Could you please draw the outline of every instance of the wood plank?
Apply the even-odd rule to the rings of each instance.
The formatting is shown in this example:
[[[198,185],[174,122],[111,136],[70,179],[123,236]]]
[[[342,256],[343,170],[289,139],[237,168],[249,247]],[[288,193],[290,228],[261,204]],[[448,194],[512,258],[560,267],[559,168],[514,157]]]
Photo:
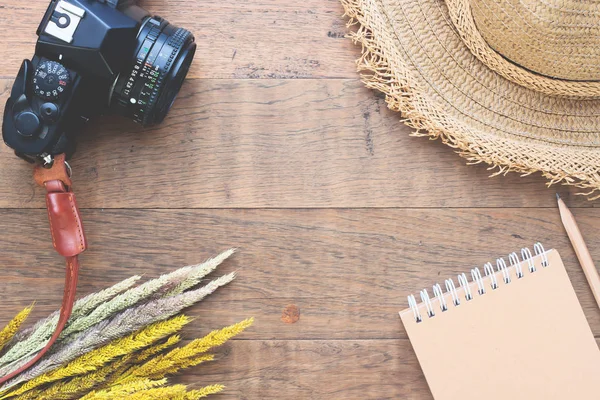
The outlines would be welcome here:
[[[544,179],[538,176],[522,178],[515,174],[490,179],[486,166],[467,166],[464,160],[442,143],[409,136],[410,130],[399,121],[399,115],[388,110],[384,101],[356,80],[314,80],[304,81],[282,80],[191,80],[185,86],[175,108],[162,126],[144,129],[130,121],[118,117],[101,119],[89,126],[73,162],[75,187],[82,208],[281,208],[334,207],[556,207],[555,190],[573,206],[589,207],[595,205],[565,187],[546,188]],[[36,187],[31,178],[31,167],[12,156],[10,149],[0,145],[0,187],[4,188],[0,203],[1,208],[39,208],[45,206],[41,189]],[[1,102],[8,96],[11,81],[3,80]]]
[[[73,163],[76,187],[91,246],[84,256],[79,291],[81,297],[138,273],[150,278],[178,267],[200,261],[232,246],[240,251],[214,275],[235,271],[240,275],[235,282],[186,312],[198,318],[184,330],[188,340],[250,316],[256,317],[255,327],[217,351],[218,361],[186,372],[174,380],[197,387],[218,382],[228,386],[221,398],[367,399],[432,399],[397,312],[406,306],[406,295],[539,240],[560,250],[593,333],[600,338],[600,314],[555,211],[555,190],[569,202],[590,244],[593,257],[600,260],[600,249],[594,249],[592,239],[600,236],[600,211],[568,187],[545,188],[543,178],[510,176],[489,179],[485,166],[469,166],[442,143],[408,137],[409,129],[399,122],[399,115],[388,111],[380,95],[364,88],[357,78],[354,61],[361,51],[345,38],[346,29],[339,0],[307,0],[301,3],[278,0],[201,1],[191,7],[189,0],[141,0],[144,7],[195,33],[200,50],[176,106],[163,126],[145,129],[117,117],[96,120],[83,136]],[[0,243],[0,327],[26,305],[38,300],[29,324],[53,311],[61,301],[64,267],[51,248],[42,191],[32,183],[30,166],[14,158],[8,148],[0,145],[0,230],[3,234]],[[0,103],[4,102],[22,59],[33,55],[35,31],[48,3],[10,0],[0,5]],[[281,321],[282,311],[292,303],[300,308],[300,320],[292,325]]]
[[[226,263],[218,273],[238,271],[237,281],[188,312],[198,317],[201,327],[229,324],[250,316],[257,317],[256,327],[246,335],[246,339],[394,339],[407,337],[396,312],[405,308],[407,295],[494,259],[539,241],[560,251],[583,308],[595,335],[600,336],[600,313],[560,223],[558,211],[551,209],[526,209],[371,210],[365,209],[329,210],[191,210],[184,211],[83,210],[91,249],[83,256],[79,294],[84,294],[99,290],[136,273],[154,277],[180,266],[196,263],[229,247],[239,247],[239,253]],[[43,210],[0,210],[0,226],[3,236],[0,246],[0,290],[3,300],[0,306],[0,325],[26,305],[37,299],[34,320],[55,309],[61,300],[63,267],[59,257],[52,252]],[[576,209],[575,214],[586,238],[600,236],[600,209]],[[282,310],[291,304],[300,307],[300,320],[293,325],[281,321]],[[590,241],[592,256],[600,261],[600,249]]]
[[[361,51],[343,36],[347,33],[342,7],[338,0],[310,0],[299,3],[277,0],[248,0],[225,3],[219,0],[204,0],[190,7],[190,2],[181,0],[175,1],[149,0],[138,3],[148,10],[167,19],[173,24],[186,28],[195,34],[199,49],[189,77],[216,78],[356,78],[355,60]],[[0,77],[14,77],[23,59],[32,57],[37,38],[36,31],[49,2],[43,1],[11,2],[0,5],[0,36],[3,44],[0,48]]]
[[[217,351],[218,359],[210,364],[201,365],[186,372],[183,376],[175,378],[175,382],[199,387],[220,382],[226,386],[225,392],[216,398],[231,399],[255,399],[278,398],[309,399],[411,399],[428,400],[432,398],[416,358],[407,340],[327,341],[258,341],[236,340]]]

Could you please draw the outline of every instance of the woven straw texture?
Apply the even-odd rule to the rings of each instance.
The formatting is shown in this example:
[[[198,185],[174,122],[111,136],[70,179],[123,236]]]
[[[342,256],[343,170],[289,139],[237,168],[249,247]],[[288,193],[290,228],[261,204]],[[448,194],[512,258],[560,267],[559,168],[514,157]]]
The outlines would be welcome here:
[[[515,63],[540,74],[561,79],[588,81],[600,80],[600,3],[580,0],[551,0],[539,1],[533,0],[509,1],[489,0],[460,0],[464,3],[470,3],[475,24],[485,40],[494,50]]]
[[[506,25],[503,13],[481,15],[482,6],[479,0],[445,0],[452,21],[464,43],[479,60],[489,68],[500,74],[507,79],[525,87],[550,95],[583,98],[600,98],[600,81],[573,81],[554,79],[547,76],[559,76],[555,71],[570,69],[573,74],[583,71],[588,64],[583,62],[582,57],[571,57],[568,63],[565,58],[555,66],[557,60],[549,58],[548,54],[544,54],[544,49],[549,43],[539,49],[535,48],[541,43],[531,44],[527,50],[528,56],[524,57],[517,46],[509,38],[518,42],[522,46],[533,41],[531,37],[527,36],[523,33],[526,29],[533,30],[533,27],[519,26],[520,36]],[[587,52],[600,50],[599,43],[585,43],[594,41],[599,42],[598,37],[593,36],[594,30],[590,28],[585,32],[575,28],[569,33],[578,33],[582,38],[582,44],[590,47],[582,47],[576,50],[570,49],[571,54],[577,51]],[[568,39],[563,37],[555,41],[562,43],[557,49],[568,51]],[[544,76],[530,71],[521,65],[529,65],[530,68],[539,70]],[[487,39],[498,49],[507,52],[503,53],[496,52],[491,46]],[[598,70],[600,63],[591,71],[588,67],[587,75]],[[553,25],[552,34],[562,31]],[[507,6],[508,0],[499,0],[498,3]],[[507,59],[524,63],[519,65]],[[534,3],[541,3],[536,0],[529,0]],[[544,29],[538,26],[539,32]],[[548,35],[548,30],[542,31]],[[479,28],[485,26],[484,31]],[[600,18],[595,22],[600,23]]]
[[[415,129],[414,135],[436,138],[453,147],[472,163],[488,163],[498,174],[512,171],[529,174],[539,171],[550,180],[549,184],[560,182],[586,189],[583,193],[593,198],[600,193],[600,100],[557,97],[527,88],[504,77],[481,62],[467,47],[453,23],[445,2],[441,0],[341,0],[351,24],[357,25],[357,29],[350,34],[351,38],[362,45],[363,53],[357,64],[366,86],[384,92],[389,107],[402,113],[405,123]]]

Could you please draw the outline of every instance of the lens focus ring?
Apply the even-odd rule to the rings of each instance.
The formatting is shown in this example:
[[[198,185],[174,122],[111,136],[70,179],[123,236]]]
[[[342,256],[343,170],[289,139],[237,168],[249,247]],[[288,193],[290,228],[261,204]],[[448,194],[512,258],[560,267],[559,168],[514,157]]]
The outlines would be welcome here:
[[[190,32],[180,27],[173,36],[171,36],[168,42],[162,50],[158,57],[157,68],[164,60],[164,67],[160,69],[164,72],[163,73],[159,73],[155,83],[150,93],[147,103],[146,109],[150,110],[154,108],[159,97],[160,91],[163,87],[164,80],[168,78],[167,72],[168,73],[172,67],[178,53],[185,42],[192,36]],[[152,114],[148,112],[144,112],[142,124],[146,125],[151,123]],[[168,54],[169,50],[170,46],[170,54]]]
[[[155,17],[146,21],[139,32],[137,53],[130,68],[117,79],[111,101],[112,107],[119,113],[128,117],[144,125],[150,125],[163,120],[179,90],[192,61],[196,46],[193,35],[185,29],[175,27],[159,17]]]

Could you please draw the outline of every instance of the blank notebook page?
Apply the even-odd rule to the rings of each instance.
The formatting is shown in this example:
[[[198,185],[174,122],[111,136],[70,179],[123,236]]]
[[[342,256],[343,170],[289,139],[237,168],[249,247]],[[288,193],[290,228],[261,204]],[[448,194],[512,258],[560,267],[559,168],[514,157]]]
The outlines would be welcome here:
[[[600,399],[600,352],[583,312],[559,254],[555,249],[532,258],[536,271],[530,273],[527,262],[521,262],[523,277],[517,280],[515,267],[506,268],[510,276],[510,283],[505,283],[502,272],[482,278],[486,293],[480,296],[476,282],[470,282],[472,300],[466,302],[463,287],[456,289],[461,304],[455,307],[450,293],[442,292],[448,309],[442,313],[440,299],[432,298],[433,317],[428,316],[426,305],[422,303],[416,305],[423,320],[417,324],[412,308],[402,311],[400,315],[435,400],[478,399],[545,399]],[[497,289],[491,290],[492,276],[497,278]],[[542,266],[543,256],[548,258],[548,266]]]

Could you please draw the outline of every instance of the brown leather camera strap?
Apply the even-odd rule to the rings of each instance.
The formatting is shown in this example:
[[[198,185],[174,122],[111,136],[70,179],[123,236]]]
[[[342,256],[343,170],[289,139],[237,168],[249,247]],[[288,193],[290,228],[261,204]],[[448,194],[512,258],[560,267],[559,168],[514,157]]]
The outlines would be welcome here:
[[[66,259],[66,274],[65,285],[61,309],[58,323],[52,336],[43,349],[34,357],[19,369],[0,379],[0,386],[33,366],[43,357],[57,340],[69,319],[73,308],[78,278],[79,266],[78,255],[86,250],[87,244],[79,212],[74,194],[71,190],[71,181],[68,166],[65,161],[65,155],[55,156],[54,162],[51,168],[46,168],[39,166],[35,168],[34,177],[37,183],[47,189],[46,201],[54,249]]]

